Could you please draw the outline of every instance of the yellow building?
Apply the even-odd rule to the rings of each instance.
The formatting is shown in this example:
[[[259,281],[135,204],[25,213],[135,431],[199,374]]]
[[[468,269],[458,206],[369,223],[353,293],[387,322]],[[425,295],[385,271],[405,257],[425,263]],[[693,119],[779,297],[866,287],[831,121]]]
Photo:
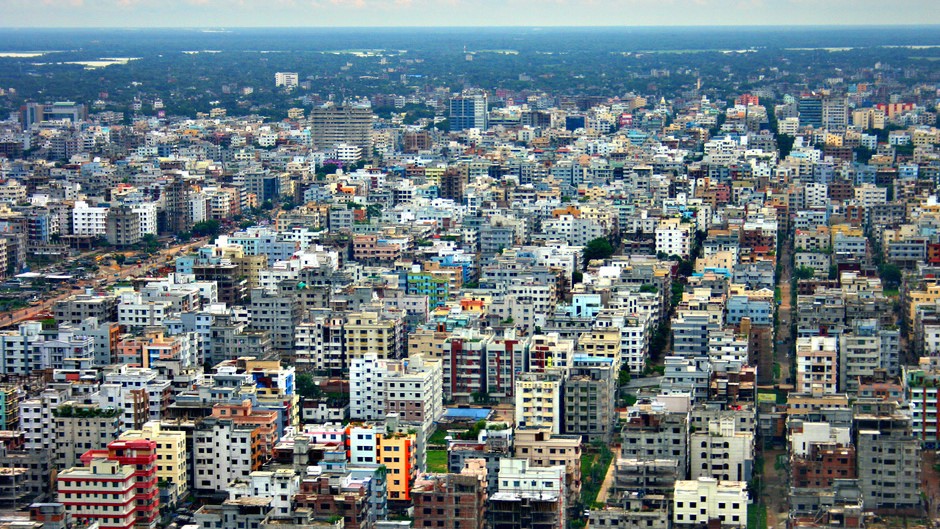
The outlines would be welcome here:
[[[417,475],[416,444],[416,434],[393,433],[391,434],[377,434],[378,462],[386,467],[387,471],[386,477],[387,481],[387,496],[389,500],[406,501],[411,501],[411,488]]]
[[[615,373],[619,371],[621,364],[621,332],[619,328],[615,327],[600,327],[581,334],[578,340],[579,345],[585,355],[590,356],[608,358],[613,359]]]
[[[188,493],[188,462],[186,446],[186,433],[182,431],[170,431],[162,430],[158,421],[151,421],[144,424],[141,430],[126,430],[119,438],[123,440],[148,440],[156,443],[157,453],[157,470],[156,474],[159,481],[166,481],[177,486],[176,497],[183,498]]]
[[[350,314],[344,327],[344,334],[347,350],[349,356],[362,356],[373,352],[381,359],[392,359],[400,357],[401,339],[403,330],[401,319],[382,318],[377,312],[360,312]]]
[[[926,285],[923,290],[912,290],[907,292],[909,307],[908,318],[909,328],[913,329],[918,308],[923,305],[935,304],[940,298],[940,283],[931,283]]]
[[[515,419],[517,427],[540,428],[549,430],[554,434],[560,434],[562,418],[564,408],[561,395],[561,391],[564,380],[562,373],[555,371],[541,373],[525,372],[518,375],[515,382]]]
[[[428,359],[439,359],[443,358],[443,343],[453,335],[445,331],[435,331],[419,329],[409,335],[408,346],[408,357],[421,355]]]

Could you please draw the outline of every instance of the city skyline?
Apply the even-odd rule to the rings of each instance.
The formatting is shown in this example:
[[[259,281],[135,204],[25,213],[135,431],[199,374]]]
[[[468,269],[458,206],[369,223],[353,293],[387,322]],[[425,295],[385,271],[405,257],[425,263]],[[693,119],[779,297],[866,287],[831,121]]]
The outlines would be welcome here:
[[[829,0],[818,2],[799,0],[768,2],[761,0],[605,0],[536,2],[532,0],[511,0],[504,2],[489,0],[288,0],[223,2],[219,0],[106,0],[91,2],[84,0],[44,0],[40,2],[6,0],[0,3],[0,28],[31,27],[214,27],[423,27],[526,26],[567,27],[574,26],[715,26],[791,25],[800,26],[834,25],[928,25],[940,23],[940,15],[929,0],[902,0],[885,11],[883,3],[872,0]]]

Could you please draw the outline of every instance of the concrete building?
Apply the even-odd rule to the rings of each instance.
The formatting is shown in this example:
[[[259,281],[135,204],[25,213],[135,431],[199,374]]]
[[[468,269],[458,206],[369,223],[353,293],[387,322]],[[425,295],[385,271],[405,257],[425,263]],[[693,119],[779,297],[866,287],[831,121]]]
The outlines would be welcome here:
[[[567,508],[564,491],[564,467],[532,468],[525,459],[505,459],[501,461],[498,480],[500,490],[490,497],[487,512],[487,526],[493,529],[563,529],[566,525]]]
[[[53,457],[57,468],[70,468],[79,464],[81,456],[89,450],[102,450],[120,434],[122,427],[119,410],[112,408],[102,408],[92,405],[84,405],[69,400],[53,410],[55,435]]]
[[[820,336],[798,337],[796,348],[797,373],[796,382],[796,391],[800,393],[812,393],[814,388],[820,388],[823,393],[833,394],[837,392],[838,374],[838,355],[836,338]]]
[[[615,398],[617,374],[612,369],[613,359],[575,355],[574,363],[564,384],[564,406],[563,421],[565,433],[579,435],[589,440],[598,439],[605,440],[609,439],[615,417]]]
[[[518,374],[515,383],[515,420],[517,426],[548,428],[555,434],[562,434],[562,423],[565,406],[562,400],[562,391],[565,379],[563,373],[553,372],[537,373],[527,372]]]
[[[412,490],[412,497],[414,504],[414,528],[471,529],[484,529],[486,517],[487,484],[485,463],[481,460],[472,461],[458,474],[430,474],[419,477],[416,481]]]
[[[186,432],[161,429],[159,421],[152,421],[145,424],[142,429],[124,431],[119,438],[123,440],[145,440],[154,442],[156,446],[157,468],[156,474],[159,481],[169,483],[176,487],[175,496],[179,498],[185,497],[189,489],[189,460],[187,451]]]
[[[367,106],[338,106],[330,104],[324,106],[313,108],[310,113],[308,119],[310,124],[313,142],[318,149],[325,150],[331,149],[340,143],[344,143],[357,146],[367,152],[371,152],[371,134],[373,118],[373,113],[371,108]]]
[[[700,527],[702,523],[720,523],[721,527],[747,527],[747,506],[749,502],[745,481],[720,481],[716,479],[703,477],[696,480],[677,481],[673,501],[673,510],[672,515],[673,527],[680,528]]]
[[[723,481],[750,481],[753,472],[754,456],[754,434],[749,432],[737,431],[734,419],[726,418],[710,422],[706,431],[690,433],[689,449],[690,457],[690,478],[710,477]]]
[[[859,400],[854,405],[854,422],[858,467],[858,477],[866,510],[895,514],[908,513],[920,513],[922,508],[921,491],[921,443],[919,438],[913,435],[911,418],[900,411],[896,403]]]

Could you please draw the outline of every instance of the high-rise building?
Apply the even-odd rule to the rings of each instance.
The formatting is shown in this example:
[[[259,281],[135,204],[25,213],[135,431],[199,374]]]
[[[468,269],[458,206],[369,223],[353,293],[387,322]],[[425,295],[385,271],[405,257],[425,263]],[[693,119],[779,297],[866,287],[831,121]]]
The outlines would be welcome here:
[[[108,444],[107,450],[90,450],[81,457],[84,467],[75,467],[62,471],[57,477],[58,501],[64,504],[67,512],[74,518],[100,522],[102,528],[125,529],[155,529],[159,515],[156,442],[147,440],[117,440]]]
[[[295,72],[275,72],[275,87],[296,88],[299,84],[299,75]]]
[[[313,142],[318,149],[325,150],[331,149],[340,144],[347,144],[357,146],[367,153],[371,153],[371,137],[373,114],[371,107],[364,105],[350,105],[338,106],[329,104],[312,110],[309,117]]]
[[[845,96],[829,96],[823,99],[822,106],[822,123],[827,129],[832,130],[844,131],[849,123],[849,113],[847,100]]]
[[[475,128],[486,130],[488,123],[488,111],[487,96],[485,92],[481,90],[466,91],[450,100],[449,114],[450,132],[457,132],[468,129]]]
[[[798,103],[799,121],[800,126],[806,126],[821,127],[823,123],[823,101],[822,97],[814,94],[806,94],[801,97]]]

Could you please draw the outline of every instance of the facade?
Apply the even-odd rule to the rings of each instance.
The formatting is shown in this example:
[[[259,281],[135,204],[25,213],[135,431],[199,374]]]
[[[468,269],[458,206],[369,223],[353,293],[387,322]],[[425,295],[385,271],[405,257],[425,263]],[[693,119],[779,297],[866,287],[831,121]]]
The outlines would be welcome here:
[[[819,388],[825,393],[833,394],[837,392],[838,372],[838,355],[836,338],[815,336],[813,337],[798,338],[796,355],[797,371],[796,390],[800,393],[812,393],[815,388]]]
[[[703,477],[696,480],[676,481],[672,516],[673,526],[677,528],[690,527],[698,527],[703,523],[718,522],[723,527],[747,527],[747,506],[749,502],[745,482],[737,481],[720,481],[716,479]]]
[[[613,359],[574,356],[574,364],[564,384],[564,406],[563,421],[565,433],[579,435],[588,440],[598,439],[605,440],[609,438],[614,420],[615,408],[616,375],[612,369]]]
[[[152,421],[145,424],[141,430],[129,430],[122,433],[119,439],[126,440],[145,440],[156,443],[157,480],[169,483],[176,487],[176,496],[183,498],[188,491],[189,475],[189,461],[186,443],[186,432],[161,429],[159,422]]]
[[[709,422],[707,431],[690,433],[689,445],[691,478],[710,477],[723,481],[750,481],[753,472],[754,458],[754,433],[736,431],[736,425],[732,417]]]
[[[449,108],[449,120],[451,132],[459,132],[468,129],[474,128],[484,130],[488,129],[488,116],[487,93],[479,91],[467,91],[450,99]]]
[[[414,528],[470,529],[484,529],[486,517],[486,466],[479,460],[458,474],[432,474],[423,476],[417,480],[412,491],[412,498],[414,502]]]
[[[320,149],[327,150],[343,143],[356,146],[367,151],[371,150],[371,134],[373,118],[373,113],[371,108],[367,106],[340,106],[328,105],[312,109],[308,118],[311,127],[313,144]]]

